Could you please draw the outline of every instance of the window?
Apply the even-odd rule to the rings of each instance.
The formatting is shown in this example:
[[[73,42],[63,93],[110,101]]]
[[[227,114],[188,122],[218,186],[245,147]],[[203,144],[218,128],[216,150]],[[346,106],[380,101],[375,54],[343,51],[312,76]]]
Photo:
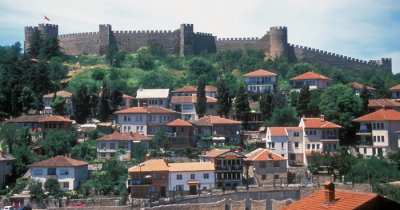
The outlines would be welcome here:
[[[277,174],[275,174],[274,177],[274,179],[279,179],[279,175]]]
[[[33,173],[35,175],[43,175],[43,171],[40,169],[35,169]]]
[[[183,191],[184,189],[184,185],[176,185],[176,191]]]
[[[309,151],[310,148],[310,144],[307,144],[307,148]]]
[[[271,144],[271,148],[275,148],[275,143],[273,141]]]
[[[152,121],[152,116],[149,116],[149,121]]]
[[[214,105],[213,104],[209,104],[209,109],[214,109]]]
[[[295,132],[293,133],[294,137],[299,137],[299,132]]]
[[[193,105],[191,104],[184,104],[183,106],[183,110],[192,110],[193,109]]]
[[[124,116],[124,121],[127,121],[127,116]]]
[[[101,154],[101,158],[106,158],[106,153],[99,153]]]
[[[166,176],[164,175],[162,175],[162,179],[165,180],[166,178]]]
[[[110,149],[115,149],[115,143],[110,143]]]
[[[380,136],[377,137],[378,142],[380,142]]]
[[[266,166],[266,162],[260,162],[260,168],[265,168]]]
[[[381,136],[381,141],[384,142],[384,136]]]
[[[114,158],[115,157],[115,153],[110,153],[110,158]]]
[[[191,174],[191,179],[195,179],[195,174]]]
[[[266,180],[266,175],[262,175],[262,180]]]
[[[48,168],[47,176],[48,175],[56,175],[56,168]]]
[[[284,142],[281,143],[281,148],[284,149]]]
[[[318,144],[316,145],[318,150],[320,149],[320,144]]]
[[[177,174],[177,180],[182,180],[182,174]]]
[[[298,148],[299,146],[299,142],[295,142],[295,148]]]
[[[106,149],[106,143],[101,143],[101,149]]]
[[[131,121],[131,117],[129,115],[128,117],[128,121]]]
[[[119,148],[127,149],[128,147],[129,142],[119,142]]]
[[[67,169],[60,169],[60,175],[69,175],[69,170]]]
[[[63,182],[62,184],[63,188],[69,188],[69,182]]]
[[[289,154],[290,160],[296,160],[296,155],[294,154]]]
[[[173,144],[176,145],[177,143],[177,139],[173,139]]]
[[[315,144],[312,144],[312,148],[314,151],[315,148]]]
[[[367,153],[367,149],[365,147],[364,149],[364,154],[366,154]]]
[[[208,173],[204,173],[203,176],[204,179],[209,179],[209,174]]]
[[[155,186],[152,186],[152,191],[154,194],[155,190]]]
[[[285,157],[285,155],[283,154],[280,155],[283,157]]]
[[[157,174],[155,173],[153,173],[153,179],[156,180],[157,178]]]
[[[376,136],[373,136],[373,141],[376,142]]]
[[[274,161],[274,167],[279,167],[280,166],[280,162],[278,161]]]

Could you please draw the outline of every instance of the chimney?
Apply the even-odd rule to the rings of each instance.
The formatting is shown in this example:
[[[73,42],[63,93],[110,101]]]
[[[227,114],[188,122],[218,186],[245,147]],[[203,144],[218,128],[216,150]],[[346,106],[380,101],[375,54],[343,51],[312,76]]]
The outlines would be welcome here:
[[[328,181],[324,183],[325,199],[324,205],[328,205],[330,203],[335,201],[335,187],[333,183],[334,182]]]
[[[320,114],[322,115],[320,117],[321,121],[326,121],[324,119],[324,115]]]
[[[164,161],[166,165],[167,167],[168,165],[168,158],[165,158]]]
[[[150,154],[146,154],[146,161],[149,160],[150,160]]]

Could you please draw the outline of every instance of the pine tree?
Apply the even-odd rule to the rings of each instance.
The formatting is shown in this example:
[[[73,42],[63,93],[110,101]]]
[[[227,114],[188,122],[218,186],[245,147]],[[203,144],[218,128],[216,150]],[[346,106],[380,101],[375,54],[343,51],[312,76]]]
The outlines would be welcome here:
[[[24,114],[28,114],[29,110],[30,110],[35,107],[34,106],[35,97],[32,91],[29,87],[24,87],[22,90],[21,94],[18,100],[22,105],[22,110]]]
[[[362,86],[364,87],[362,88],[360,94],[360,98],[362,101],[362,105],[363,109],[362,112],[364,113],[368,113],[368,106],[369,100],[371,97],[371,95],[370,95],[366,86]]]
[[[101,99],[100,97],[99,112],[99,120],[102,122],[106,122],[108,118],[110,113],[109,100],[109,90],[107,86],[107,83],[105,79],[103,79],[102,92]]]
[[[74,95],[73,93],[72,99],[74,111],[74,115],[76,122],[80,124],[85,123],[86,119],[89,115],[89,106],[88,106],[90,99],[90,97],[89,97],[86,85],[82,84],[78,89]]]
[[[35,58],[36,58],[40,55],[40,51],[42,43],[42,40],[40,32],[37,28],[35,28],[32,34],[29,47],[27,51],[30,57]]]
[[[205,83],[204,78],[201,77],[199,80],[197,88],[197,98],[196,107],[196,112],[199,118],[202,118],[204,115],[206,111],[206,102],[205,87]]]
[[[239,88],[236,98],[236,107],[235,105],[236,112],[236,116],[238,119],[239,120],[243,121],[243,126],[246,127],[247,127],[248,117],[248,115],[250,111],[249,98],[246,87],[243,85],[242,84]]]
[[[261,117],[263,121],[270,119],[272,115],[273,109],[272,103],[273,97],[271,93],[268,89],[266,89],[261,96],[261,98],[259,102],[259,104],[261,112]]]
[[[95,118],[97,118],[99,102],[99,99],[97,91],[97,86],[95,85],[92,87],[90,99],[90,103],[91,115]]]
[[[217,112],[219,116],[227,116],[229,113],[232,106],[232,101],[230,95],[230,90],[229,84],[224,80],[226,79],[221,78],[218,82],[217,89],[218,87],[217,94]]]
[[[54,114],[62,116],[66,114],[67,112],[66,100],[61,96],[57,96],[52,102],[51,105],[50,105],[54,112]]]
[[[299,116],[306,115],[310,114],[309,113],[308,108],[307,108],[311,98],[310,99],[311,94],[308,85],[304,85],[300,91],[300,92],[298,100],[296,107],[297,113],[298,111]]]

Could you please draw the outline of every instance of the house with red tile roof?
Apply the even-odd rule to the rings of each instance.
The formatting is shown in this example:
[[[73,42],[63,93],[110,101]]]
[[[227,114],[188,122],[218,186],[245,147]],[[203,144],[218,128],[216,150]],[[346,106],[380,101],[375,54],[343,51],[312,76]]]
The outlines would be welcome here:
[[[126,109],[120,110],[113,113],[117,116],[116,122],[119,128],[121,133],[132,132],[137,132],[147,136],[153,136],[158,131],[162,129],[167,130],[167,124],[173,121],[179,117],[181,113],[163,107],[155,106],[148,106],[144,107],[133,107]]]
[[[303,131],[302,127],[268,127],[266,133],[266,138],[264,139],[266,143],[266,148],[275,153],[285,158],[289,159],[289,164],[293,166],[299,165],[303,165],[303,156],[304,152],[303,147]]]
[[[309,210],[326,209],[379,209],[400,209],[400,204],[396,202],[385,197],[383,197],[375,193],[367,193],[335,189],[335,185],[331,182],[327,182],[324,184],[324,188],[308,196],[281,209],[284,210],[294,210],[305,209]]]
[[[318,89],[319,90],[324,90],[331,86],[332,81],[333,80],[325,76],[323,76],[313,72],[307,72],[305,73],[300,75],[292,78],[290,80],[292,83],[293,89],[299,91],[304,85],[308,85],[310,90]]]
[[[145,89],[139,88],[137,91],[136,99],[138,100],[138,105],[139,107],[150,106],[158,106],[166,108],[168,108],[169,94],[169,89]]]
[[[361,84],[356,82],[351,82],[345,85],[352,87],[353,88],[356,95],[359,96],[360,96],[360,94],[364,86],[364,85]],[[374,95],[376,89],[372,87],[366,86],[367,89],[369,94],[372,95]]]
[[[380,110],[370,113],[355,119],[352,121],[360,123],[360,128],[355,135],[360,136],[360,144],[356,148],[357,152],[364,155],[369,156],[385,156],[388,150],[396,151],[399,149],[398,138],[396,132],[400,130],[400,112],[394,110],[388,109],[380,109]]]
[[[246,158],[244,159],[245,163],[244,175],[250,184],[261,186],[266,185],[278,185],[287,184],[287,166],[288,164],[287,159],[267,149],[259,148],[246,155]]]
[[[62,90],[56,92],[56,96],[61,96],[65,101],[67,108],[67,112],[69,115],[73,115],[73,110],[72,95],[74,94],[69,92]],[[44,108],[42,112],[43,112],[42,114],[48,115],[52,115],[53,113],[53,111],[50,105],[51,105],[52,101],[53,101],[54,93],[51,93],[43,95],[42,99]]]
[[[122,99],[123,99],[120,105],[120,107],[118,107],[119,110],[129,108],[134,106],[134,103],[136,98],[132,96],[126,94],[122,94]]]
[[[320,118],[308,118],[302,117],[300,121],[299,125],[303,130],[303,137],[304,159],[304,163],[308,165],[307,156],[309,154],[313,151],[318,152],[328,152],[326,151],[334,152],[338,150],[340,145],[339,136],[339,131],[341,126],[326,120],[322,114]]]
[[[215,116],[208,115],[194,121],[190,121],[191,124],[193,124],[195,137],[199,139],[203,137],[212,137],[212,143],[215,145],[236,144],[240,142],[240,126],[243,122],[228,119]],[[204,146],[205,142],[204,141],[200,141],[201,146]]]
[[[117,158],[120,160],[128,160],[134,157],[137,147],[140,147],[139,144],[145,149],[148,150],[151,138],[139,133],[135,132],[121,133],[117,131],[113,133],[97,139],[97,149],[98,159],[104,159]],[[118,149],[121,149],[125,151],[125,154],[117,154]]]
[[[177,119],[167,124],[168,130],[168,137],[170,149],[174,151],[181,151],[187,147],[196,147],[196,142],[194,138],[194,130],[192,124],[181,119]]]
[[[272,72],[261,69],[258,70],[254,71],[253,71],[243,75],[245,84],[247,88],[248,91],[257,95],[261,95],[265,90],[269,90],[272,92],[273,90],[277,84],[277,74],[276,74]]]
[[[368,104],[368,112],[373,112],[379,110],[383,108],[388,109],[392,109],[398,111],[400,111],[400,103],[394,100],[388,99],[369,99]]]
[[[171,91],[171,95],[174,96],[190,96],[194,94],[197,94],[197,86],[184,86],[184,87],[177,89],[173,91]],[[216,98],[217,92],[217,88],[215,87],[206,85],[205,88],[205,92],[206,96],[214,98]]]
[[[86,162],[59,155],[45,160],[34,163],[29,165],[31,178],[42,183],[42,187],[48,178],[57,179],[60,184],[60,190],[66,191],[70,191],[74,190],[78,187],[85,182],[88,176],[88,163]]]
[[[201,162],[210,162],[214,164],[215,168],[215,173],[216,183],[217,187],[221,187],[225,189],[234,189],[238,186],[241,186],[243,183],[243,172],[244,160],[245,156],[238,151],[237,152],[225,149],[214,149],[209,151],[205,154],[201,155]]]
[[[186,121],[190,121],[197,120],[198,118],[195,107],[197,102],[197,94],[193,94],[189,96],[173,96],[171,97],[170,106],[172,110],[176,111],[181,113],[181,119]],[[205,115],[217,115],[216,108],[217,99],[212,97],[206,96],[206,110]]]
[[[400,99],[400,84],[399,84],[395,86],[389,89],[389,90],[392,94],[392,99],[397,100],[395,101],[399,101]]]

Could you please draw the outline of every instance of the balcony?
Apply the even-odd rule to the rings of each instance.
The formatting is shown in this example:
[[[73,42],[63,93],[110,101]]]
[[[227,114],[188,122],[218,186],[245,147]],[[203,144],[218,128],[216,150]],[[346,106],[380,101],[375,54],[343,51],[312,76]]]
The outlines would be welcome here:
[[[372,131],[370,130],[358,130],[357,132],[356,130],[356,135],[364,136],[368,136],[372,135]]]
[[[243,170],[243,167],[238,165],[230,166],[226,166],[222,165],[224,166],[216,166],[215,169],[217,170],[228,171]]]
[[[335,135],[322,135],[321,137],[321,141],[336,141],[334,140],[338,141],[339,140],[339,136]]]
[[[256,85],[271,84],[276,84],[276,81],[272,81],[273,80],[269,81],[245,81],[245,85]]]
[[[47,174],[46,179],[58,179],[58,176],[56,175],[48,175]]]
[[[132,179],[134,180],[130,180],[130,182],[129,182],[131,186],[142,185],[150,185],[152,184],[152,180],[150,179],[140,179],[142,180],[138,179]]]

